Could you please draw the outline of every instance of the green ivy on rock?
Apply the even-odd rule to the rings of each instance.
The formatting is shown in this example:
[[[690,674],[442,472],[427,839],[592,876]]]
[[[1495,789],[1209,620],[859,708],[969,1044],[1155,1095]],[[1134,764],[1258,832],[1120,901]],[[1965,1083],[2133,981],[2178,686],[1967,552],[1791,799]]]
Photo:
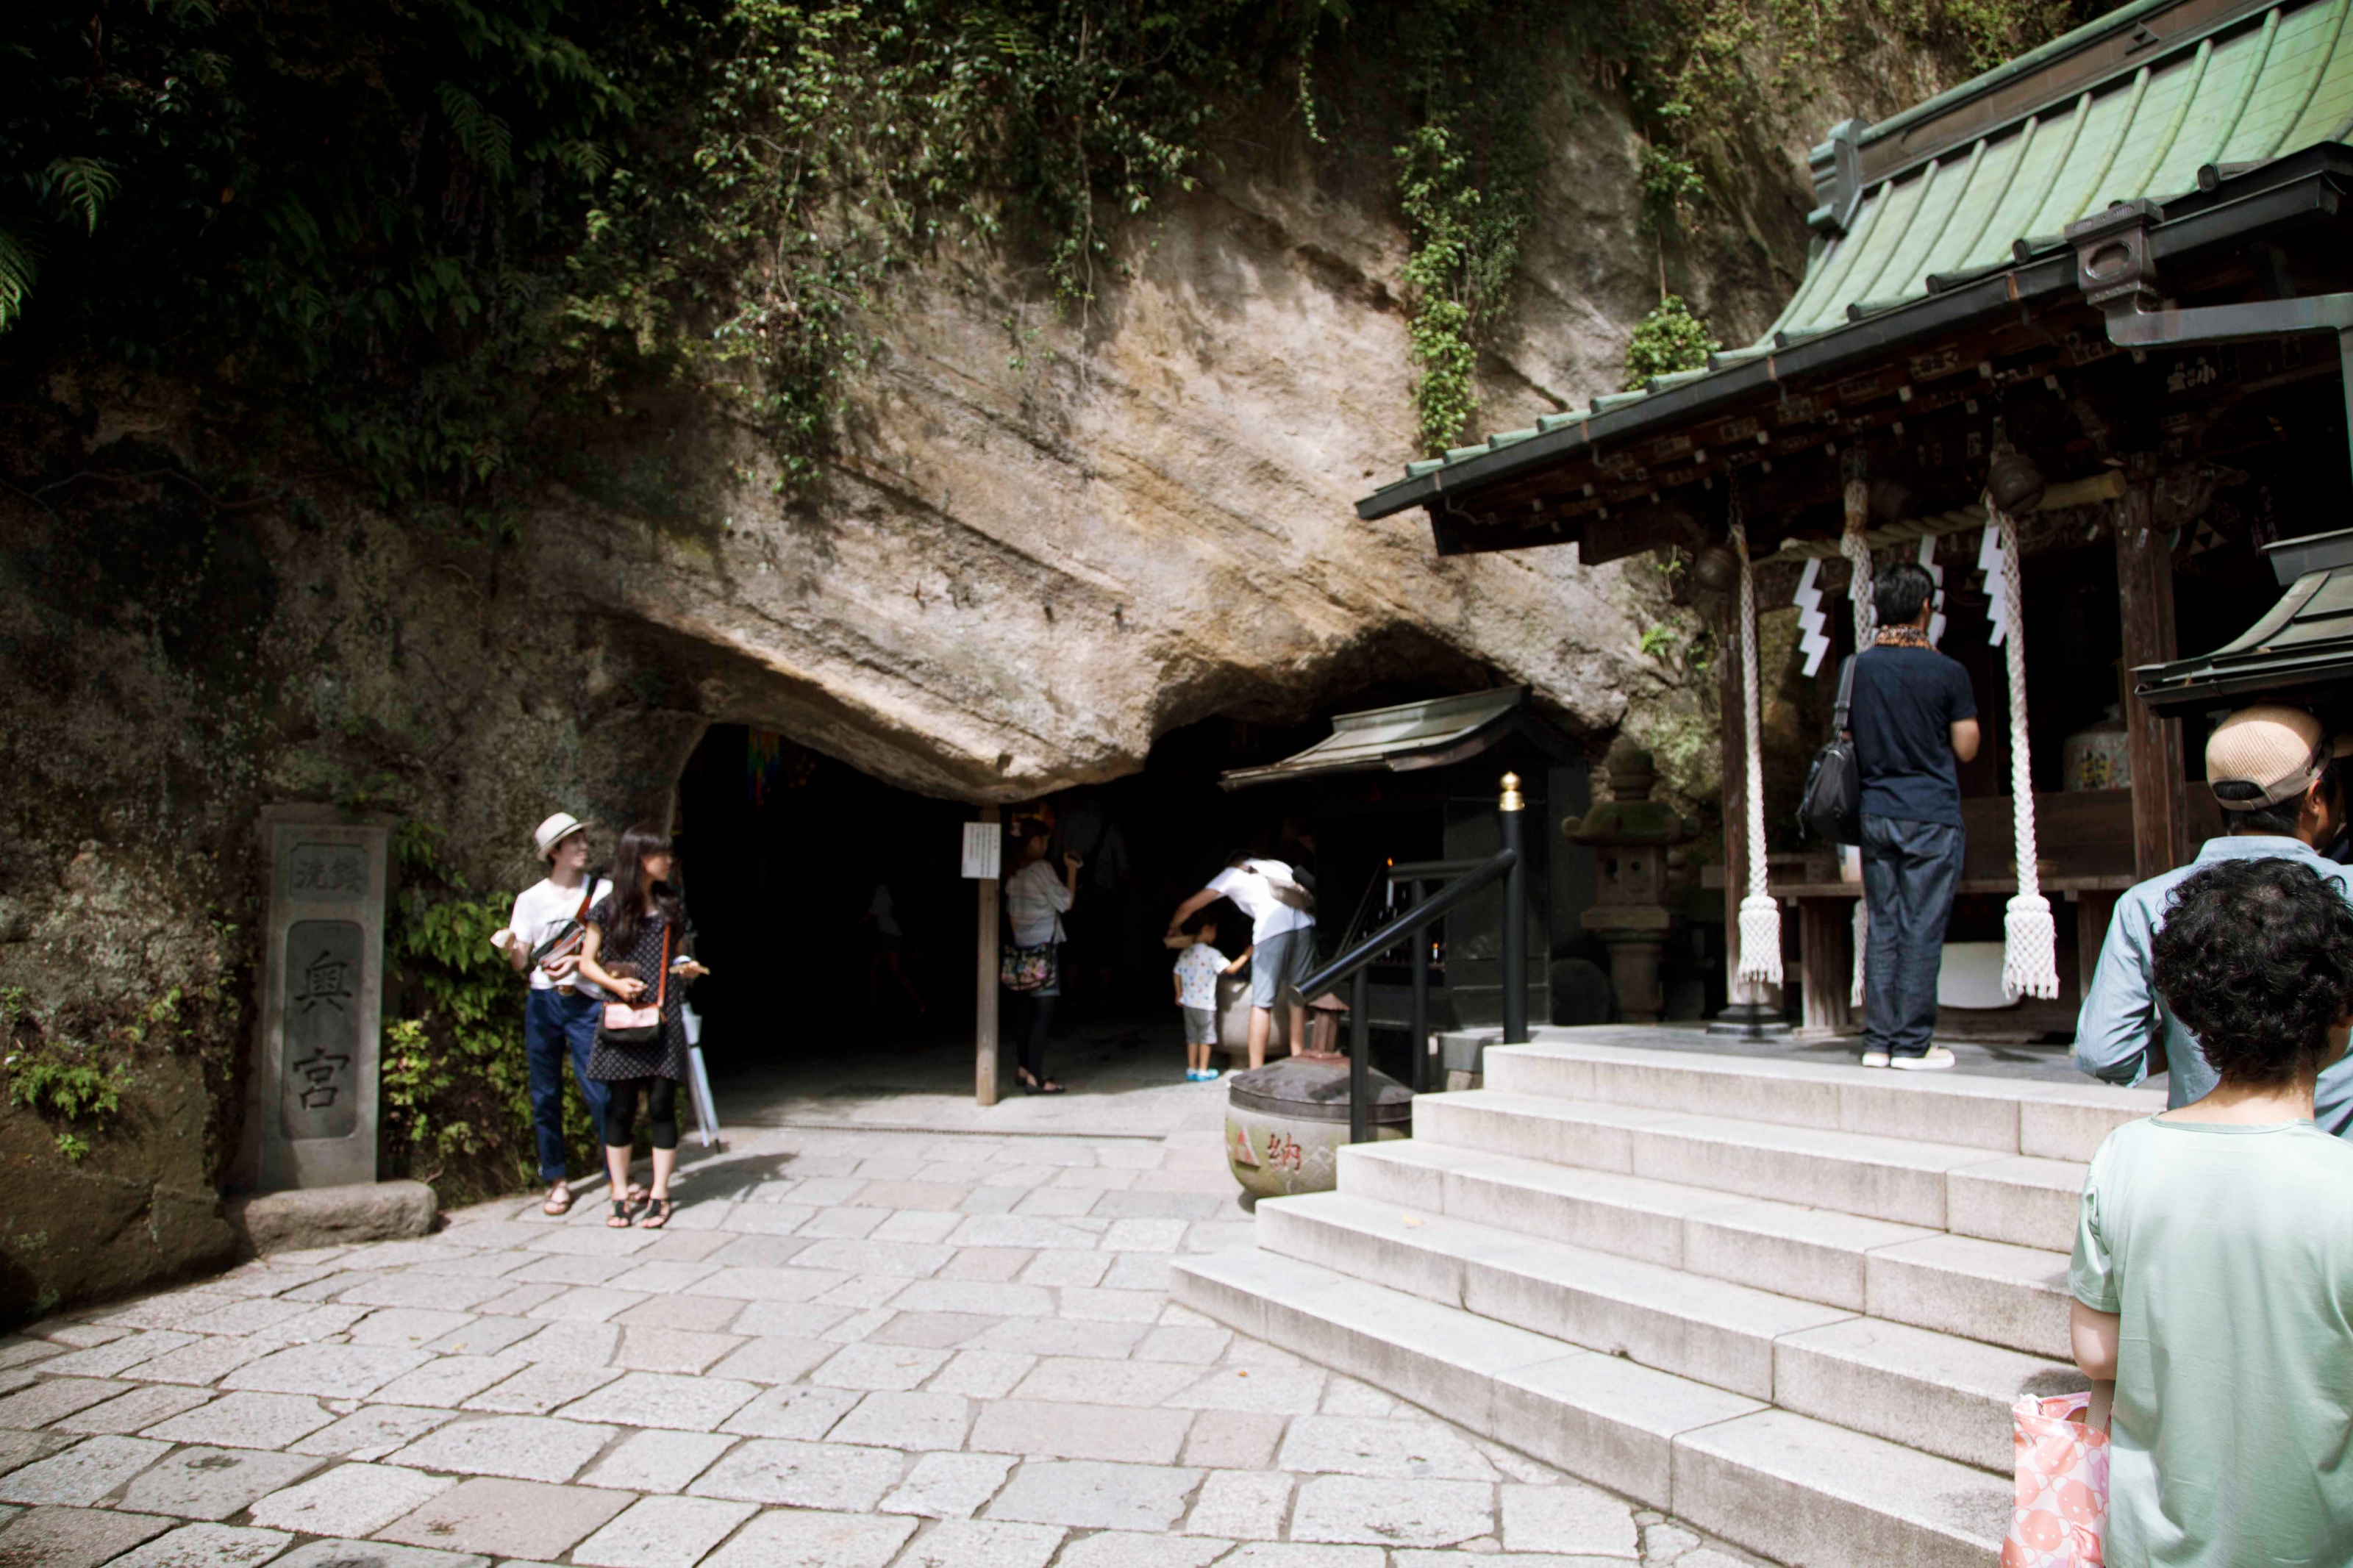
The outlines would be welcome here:
[[[1627,348],[1625,390],[1640,389],[1653,377],[1704,368],[1709,356],[1723,346],[1681,297],[1669,292],[1637,325]]]

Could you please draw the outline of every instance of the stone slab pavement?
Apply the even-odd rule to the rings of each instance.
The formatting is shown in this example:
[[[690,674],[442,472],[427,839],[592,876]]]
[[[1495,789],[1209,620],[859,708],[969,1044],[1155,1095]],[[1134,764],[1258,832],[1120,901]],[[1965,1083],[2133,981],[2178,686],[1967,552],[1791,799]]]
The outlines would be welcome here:
[[[1220,1158],[1215,1086],[1172,1109],[1163,1137],[1014,1136],[757,1126],[684,1165],[669,1228],[610,1230],[596,1189],[560,1221],[515,1198],[456,1213],[427,1239],[278,1255],[162,1294],[51,1318],[0,1343],[0,1568],[472,1568],[552,1563],[621,1568],[1602,1568],[1605,1564],[1721,1568],[1755,1560],[1421,1411],[1184,1310],[1165,1294],[1171,1257],[1248,1243],[1250,1227]]]

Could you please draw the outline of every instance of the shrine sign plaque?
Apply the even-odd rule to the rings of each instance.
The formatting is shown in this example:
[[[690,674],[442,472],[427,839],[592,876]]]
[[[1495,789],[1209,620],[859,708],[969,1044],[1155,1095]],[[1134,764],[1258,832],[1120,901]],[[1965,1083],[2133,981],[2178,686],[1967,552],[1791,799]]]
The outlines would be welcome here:
[[[250,1110],[256,1140],[256,1186],[263,1191],[373,1183],[376,1175],[383,930],[385,900],[386,834],[383,826],[280,820],[264,822],[272,865],[260,1047]]]

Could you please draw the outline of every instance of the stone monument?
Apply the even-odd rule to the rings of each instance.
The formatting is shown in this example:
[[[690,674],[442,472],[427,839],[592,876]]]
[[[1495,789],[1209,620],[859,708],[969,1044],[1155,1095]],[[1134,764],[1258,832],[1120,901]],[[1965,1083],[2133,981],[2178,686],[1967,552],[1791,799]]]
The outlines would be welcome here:
[[[377,1170],[380,1015],[383,994],[387,833],[383,826],[352,822],[328,808],[280,807],[264,811],[261,828],[271,865],[260,1026],[245,1138],[250,1185],[261,1193],[375,1183]]]

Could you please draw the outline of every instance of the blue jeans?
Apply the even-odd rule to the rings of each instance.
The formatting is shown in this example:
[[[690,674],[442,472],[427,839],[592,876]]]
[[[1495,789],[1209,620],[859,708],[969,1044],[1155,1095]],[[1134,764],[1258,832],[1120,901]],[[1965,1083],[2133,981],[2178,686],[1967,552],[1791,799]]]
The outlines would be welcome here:
[[[1916,1057],[1927,1051],[1936,1017],[1941,951],[1963,860],[1964,831],[1957,826],[1865,815],[1862,818],[1862,863],[1868,906],[1868,932],[1865,959],[1865,1049]]]
[[[532,989],[527,1002],[524,1025],[529,1090],[542,1181],[552,1183],[567,1175],[562,1099],[563,1063],[567,1049],[593,1126],[603,1129],[608,1096],[606,1084],[588,1078],[587,1068],[599,1015],[599,1004],[589,996],[550,989]]]

